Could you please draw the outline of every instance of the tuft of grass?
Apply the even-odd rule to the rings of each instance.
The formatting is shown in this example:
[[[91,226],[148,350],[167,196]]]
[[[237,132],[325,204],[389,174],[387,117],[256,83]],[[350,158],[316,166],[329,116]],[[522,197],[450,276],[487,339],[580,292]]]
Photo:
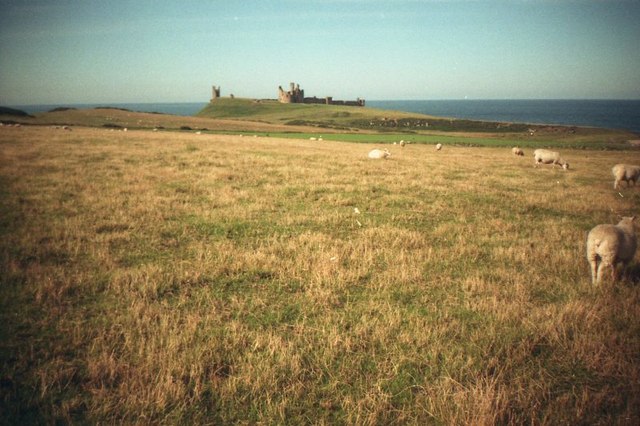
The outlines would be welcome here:
[[[75,129],[71,132],[25,126],[0,130],[0,412],[6,423],[146,423],[495,424],[634,424],[640,421],[640,292],[635,262],[627,279],[593,288],[584,254],[586,232],[597,223],[614,222],[616,214],[637,213],[640,197],[634,187],[613,191],[610,167],[617,162],[640,162],[638,151],[562,151],[573,167],[566,172],[548,167],[534,168],[531,158],[515,158],[506,147],[447,146],[439,153],[426,143],[393,148],[390,160],[368,161],[368,148],[357,140],[340,141],[141,131],[111,132],[106,129]]]

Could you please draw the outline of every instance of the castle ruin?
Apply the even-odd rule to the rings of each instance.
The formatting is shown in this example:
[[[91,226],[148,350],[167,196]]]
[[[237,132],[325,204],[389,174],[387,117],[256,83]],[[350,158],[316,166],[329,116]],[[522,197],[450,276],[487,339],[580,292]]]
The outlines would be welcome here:
[[[300,85],[292,82],[290,85],[290,90],[285,92],[281,85],[279,86],[278,101],[282,103],[293,103],[316,104],[336,105],[353,106],[358,106],[365,107],[365,100],[358,98],[354,101],[335,100],[331,97],[319,98],[315,97],[304,97],[304,90],[300,89]]]
[[[215,101],[216,99],[220,98],[220,86],[216,87],[217,86],[212,86],[212,95],[211,102]]]
[[[281,103],[293,103],[316,104],[352,106],[356,106],[365,107],[365,100],[358,98],[354,101],[335,100],[330,96],[322,98],[312,97],[304,97],[304,90],[300,89],[300,85],[292,82],[290,85],[290,90],[286,91],[279,85],[278,100]],[[212,96],[209,102],[214,102],[221,97],[221,87],[212,86]],[[233,99],[235,95],[231,94],[228,96]]]

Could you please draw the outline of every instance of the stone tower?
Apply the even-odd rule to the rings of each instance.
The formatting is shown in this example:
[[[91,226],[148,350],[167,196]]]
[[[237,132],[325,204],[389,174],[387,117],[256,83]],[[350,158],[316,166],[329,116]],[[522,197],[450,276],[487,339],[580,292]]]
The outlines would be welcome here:
[[[280,85],[278,89],[279,91],[278,96],[279,102],[284,103],[304,103],[304,90],[300,89],[300,85],[295,83],[291,82],[289,91],[285,91]]]
[[[212,86],[212,95],[211,102],[215,101],[216,99],[220,98],[220,87],[219,85],[216,89],[216,86]]]

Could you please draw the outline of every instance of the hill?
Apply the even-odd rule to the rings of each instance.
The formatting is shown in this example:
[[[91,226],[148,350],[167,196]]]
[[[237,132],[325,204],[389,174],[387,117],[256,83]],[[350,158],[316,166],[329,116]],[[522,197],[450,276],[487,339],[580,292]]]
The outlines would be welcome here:
[[[318,129],[330,133],[361,133],[382,135],[387,134],[417,135],[414,139],[419,139],[420,135],[442,135],[466,138],[497,138],[521,142],[561,141],[571,143],[584,143],[588,145],[596,143],[621,143],[625,145],[628,140],[638,138],[633,133],[616,130],[586,127],[481,121],[440,117],[415,113],[386,110],[364,107],[310,104],[283,104],[273,100],[259,100],[232,98],[220,98],[210,103],[197,114],[198,117],[204,117],[275,124],[283,126],[303,126]]]
[[[72,126],[139,129],[192,130],[247,132],[309,131],[309,128],[297,126],[289,126],[251,121],[219,119],[204,117],[192,117],[158,113],[133,111],[119,108],[99,108],[79,109],[57,108],[47,112],[37,113],[32,116],[21,116],[7,115],[0,112],[0,122],[7,123],[18,123],[26,125],[63,125]]]
[[[6,116],[25,117],[29,117],[30,115],[24,111],[7,107],[0,106],[0,116],[4,115]]]
[[[354,142],[377,143],[392,143],[403,139],[418,143],[443,143],[447,144],[504,146],[508,145],[558,147],[571,147],[598,149],[630,149],[628,141],[638,139],[637,135],[624,131],[585,127],[488,122],[456,119],[362,107],[326,105],[285,104],[270,100],[233,99],[221,98],[203,108],[196,116],[190,117],[113,108],[72,109],[58,108],[31,116],[18,116],[9,111],[0,111],[0,122],[7,124],[71,126],[117,129],[152,129],[170,131],[187,131],[194,130],[207,132],[256,134],[307,139],[321,135],[326,139]]]
[[[232,98],[221,98],[212,102],[196,115],[203,117],[241,119],[289,125],[304,125],[316,127],[345,130],[361,130],[391,132],[396,132],[400,130],[405,132],[426,131],[464,131],[511,132],[526,131],[530,126],[523,124],[488,122],[447,118],[407,112],[384,110],[366,107],[313,104],[284,104],[274,100],[259,100]]]

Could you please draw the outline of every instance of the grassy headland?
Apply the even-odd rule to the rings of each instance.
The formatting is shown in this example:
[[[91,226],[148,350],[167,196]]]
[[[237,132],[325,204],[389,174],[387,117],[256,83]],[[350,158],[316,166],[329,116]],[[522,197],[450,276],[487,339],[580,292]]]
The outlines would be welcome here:
[[[331,134],[330,139],[349,141],[372,140],[376,142],[397,141],[401,138],[410,139],[414,142],[437,143],[443,140],[449,143],[459,143],[465,145],[499,145],[504,146],[515,143],[527,146],[545,143],[549,146],[559,143],[575,147],[622,148],[628,147],[627,141],[639,137],[629,132],[614,130],[571,126],[541,125],[467,120],[369,108],[325,105],[285,104],[270,100],[261,100],[221,98],[209,104],[198,113],[199,117],[240,120],[290,126],[304,126],[316,129],[308,135]],[[435,141],[434,137],[446,138]],[[294,135],[300,137],[306,135]]]
[[[61,108],[24,117],[0,114],[0,120],[6,123],[19,123],[29,125],[56,125],[102,127],[116,130],[129,129],[156,129],[166,131],[195,131],[284,137],[301,139],[312,137],[350,142],[379,143],[394,143],[402,139],[417,143],[435,144],[440,143],[468,146],[502,146],[517,145],[525,147],[543,146],[550,147],[600,149],[630,149],[629,140],[639,139],[638,135],[628,132],[616,130],[570,126],[530,125],[519,123],[504,123],[463,120],[370,108],[341,106],[291,104],[281,104],[275,101],[221,98],[208,105],[194,117],[187,117],[147,112],[138,112],[112,108],[74,109]]]
[[[640,194],[636,188],[612,190],[611,165],[620,162],[640,163],[639,151],[562,150],[572,169],[533,168],[531,155],[517,159],[506,148],[445,146],[439,153],[422,143],[394,149],[389,161],[367,161],[369,147],[359,143],[136,130],[115,133],[105,128],[74,128],[72,132],[43,126],[0,127],[0,418],[10,424],[87,423],[286,424],[640,424],[640,271],[636,262],[628,279],[616,285],[591,286],[585,255],[585,234],[595,223],[614,222],[617,214],[638,213]]]

